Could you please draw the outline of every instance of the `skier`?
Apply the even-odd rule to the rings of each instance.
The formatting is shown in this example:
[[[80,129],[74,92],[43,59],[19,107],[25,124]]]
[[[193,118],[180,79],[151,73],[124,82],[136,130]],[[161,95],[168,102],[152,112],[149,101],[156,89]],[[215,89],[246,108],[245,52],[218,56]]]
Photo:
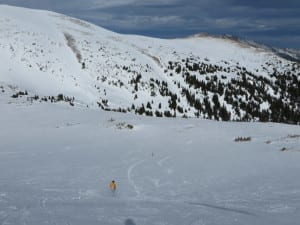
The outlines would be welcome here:
[[[113,180],[112,180],[109,185],[109,187],[113,193],[114,192],[116,191],[116,182]]]

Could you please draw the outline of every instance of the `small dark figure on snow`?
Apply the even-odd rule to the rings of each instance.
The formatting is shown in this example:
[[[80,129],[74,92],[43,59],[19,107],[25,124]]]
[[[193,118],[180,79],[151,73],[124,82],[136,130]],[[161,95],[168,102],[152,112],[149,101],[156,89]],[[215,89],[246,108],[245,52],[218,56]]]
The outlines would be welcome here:
[[[113,180],[112,180],[109,185],[109,187],[113,193],[114,192],[116,191],[116,182]]]

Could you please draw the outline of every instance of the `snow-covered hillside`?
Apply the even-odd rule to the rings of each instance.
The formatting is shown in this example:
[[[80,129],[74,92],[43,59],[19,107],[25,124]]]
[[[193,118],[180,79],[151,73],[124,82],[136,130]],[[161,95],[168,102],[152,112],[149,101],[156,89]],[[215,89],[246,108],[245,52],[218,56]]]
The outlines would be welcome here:
[[[53,101],[67,97],[72,100],[72,105],[86,105],[90,107],[99,107],[103,109],[141,114],[160,117],[162,116],[197,117],[221,120],[255,120],[298,123],[300,116],[299,109],[300,67],[298,63],[279,57],[275,52],[259,46],[230,38],[199,35],[184,39],[164,40],[138,36],[117,34],[83,21],[51,12],[33,10],[0,5],[0,86],[13,92],[16,99],[25,92],[29,101]]]
[[[300,220],[300,181],[299,177],[300,165],[300,126],[268,123],[246,123],[220,122],[198,119],[166,118],[155,118],[101,111],[84,107],[71,107],[65,104],[49,104],[45,103],[29,105],[13,102],[6,104],[8,99],[0,94],[0,225],[47,225],[51,224],[68,225],[246,225],[297,225]],[[113,178],[117,183],[117,192],[113,195],[107,186]]]

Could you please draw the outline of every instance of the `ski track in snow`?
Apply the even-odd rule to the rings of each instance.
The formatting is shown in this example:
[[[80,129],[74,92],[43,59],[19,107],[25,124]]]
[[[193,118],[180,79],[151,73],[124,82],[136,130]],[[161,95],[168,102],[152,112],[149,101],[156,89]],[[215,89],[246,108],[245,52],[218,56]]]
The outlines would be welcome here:
[[[198,206],[210,208],[217,210],[220,210],[229,212],[242,214],[251,216],[255,216],[255,214],[249,212],[244,210],[237,209],[225,207],[211,204],[204,203],[188,202],[187,202],[188,204]]]
[[[46,203],[48,199],[45,197],[44,197],[40,199],[40,208],[45,209],[46,207]]]
[[[137,198],[140,197],[141,193],[132,176],[132,174],[133,170],[141,164],[145,162],[147,160],[141,160],[131,165],[128,169],[127,174],[128,180],[131,185],[134,189],[136,193],[136,196]]]
[[[171,156],[167,156],[163,158],[156,163],[160,166],[161,166],[165,163],[163,162],[169,161],[167,160],[171,159]]]

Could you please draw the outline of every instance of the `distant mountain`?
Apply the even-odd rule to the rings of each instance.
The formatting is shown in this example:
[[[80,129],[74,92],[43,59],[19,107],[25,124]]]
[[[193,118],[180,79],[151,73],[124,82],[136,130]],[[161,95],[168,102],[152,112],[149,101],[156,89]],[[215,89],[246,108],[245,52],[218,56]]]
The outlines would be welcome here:
[[[272,48],[228,36],[216,37],[202,34],[182,39],[165,40],[139,36],[118,34],[80,20],[52,12],[27,9],[0,5],[0,95],[7,95],[11,99],[25,99],[31,102],[49,102],[66,101],[73,105],[81,105],[109,110],[161,117],[196,117],[220,120],[255,121],[268,121],[292,123],[298,123],[300,119],[300,76],[299,51]]]
[[[296,62],[300,63],[300,50],[285,48],[286,49],[271,47],[266,45],[260,44],[256,42],[249,40],[242,39],[238,37],[230,35],[210,35],[206,33],[200,33],[187,37],[189,38],[206,37],[210,37],[222,39],[226,39],[234,41],[237,43],[243,44],[257,48],[264,49],[267,51],[271,51],[278,55],[280,57],[287,59],[287,60]]]

